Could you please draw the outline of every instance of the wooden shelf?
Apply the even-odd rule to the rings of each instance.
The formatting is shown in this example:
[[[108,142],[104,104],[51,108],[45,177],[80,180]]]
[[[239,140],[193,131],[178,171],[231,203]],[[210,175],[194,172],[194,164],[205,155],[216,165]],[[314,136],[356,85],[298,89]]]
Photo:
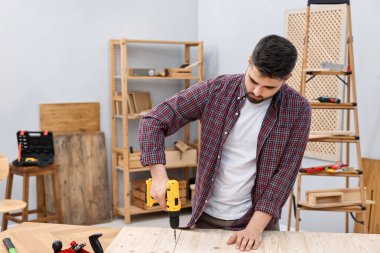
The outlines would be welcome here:
[[[110,62],[111,114],[111,130],[112,164],[113,200],[112,204],[113,210],[113,215],[119,215],[124,216],[124,221],[126,224],[130,222],[130,216],[134,214],[156,212],[154,211],[141,209],[127,203],[125,205],[129,208],[119,207],[119,192],[122,191],[124,196],[129,196],[131,192],[130,187],[131,174],[140,172],[149,171],[149,167],[142,167],[139,158],[134,157],[129,152],[129,138],[132,134],[129,129],[129,120],[139,120],[152,107],[151,103],[148,110],[145,102],[143,108],[138,109],[139,106],[138,101],[143,101],[141,93],[149,93],[146,91],[129,91],[129,83],[135,80],[168,80],[183,80],[184,88],[189,88],[194,81],[199,82],[203,80],[203,41],[171,41],[124,39],[110,39]],[[181,74],[176,72],[169,73],[169,76],[133,76],[126,70],[131,70],[129,64],[134,61],[127,58],[127,50],[133,50],[133,47],[129,48],[131,43],[164,44],[180,45],[177,48],[182,48],[183,53],[178,55],[181,59],[182,63],[190,64],[191,60],[197,58],[196,62],[196,74],[185,73]],[[191,169],[197,167],[196,151],[194,159],[190,159],[180,158],[171,163],[166,166],[166,169],[180,169],[185,168],[183,178],[187,181],[189,180]],[[184,125],[184,142],[190,143],[190,124]],[[127,156],[129,160],[128,165],[124,164]],[[124,185],[121,190],[122,184],[119,183],[121,178]],[[142,112],[138,114],[130,114],[135,112]],[[161,47],[154,49],[159,51]],[[123,170],[123,174],[118,172]],[[146,44],[142,47],[148,47]],[[149,58],[146,62],[149,64]],[[185,206],[190,207],[190,204]]]
[[[321,75],[349,75],[353,72],[349,71],[350,72],[344,71],[327,70],[323,69],[307,69],[306,72],[307,75],[314,75],[312,76]]]
[[[322,176],[339,177],[359,177],[362,173],[362,171],[356,170],[357,173],[341,172],[331,173],[325,172],[311,173],[299,172],[300,175],[305,176]]]
[[[135,114],[129,114],[128,117],[128,119],[132,120],[136,120],[140,119],[145,115]],[[114,115],[115,118],[119,119],[123,119],[124,117],[121,115]]]
[[[362,163],[357,105],[356,83],[355,78],[355,68],[354,64],[352,39],[345,41],[344,54],[342,54],[347,60],[341,61],[346,65],[350,67],[348,72],[346,68],[335,70],[324,68],[307,68],[308,64],[316,60],[320,62],[320,59],[328,57],[332,52],[320,52],[314,48],[311,51],[309,47],[310,40],[306,39],[304,45],[301,70],[301,75],[300,92],[302,96],[311,98],[321,96],[320,92],[324,90],[328,96],[343,97],[345,103],[323,103],[314,101],[310,103],[312,109],[347,110],[335,116],[336,111],[331,115],[324,111],[319,111],[320,115],[313,114],[314,118],[312,129],[323,129],[323,121],[330,123],[334,122],[334,126],[339,126],[340,120],[344,128],[355,132],[353,133],[342,133],[342,131],[310,133],[308,141],[313,142],[346,143],[346,145],[327,145],[321,143],[316,152],[311,151],[310,153],[321,153],[325,158],[330,157],[335,160],[342,156],[341,153],[345,153],[344,160],[345,164],[350,164],[352,160],[349,143],[355,143],[356,149],[356,158],[358,173],[344,172],[330,173],[326,172],[314,173],[309,173],[299,172],[297,176],[297,191],[295,201],[297,207],[295,211],[296,221],[295,230],[299,232],[300,218],[300,210],[346,212],[346,221],[345,219],[346,232],[349,232],[349,219],[348,212],[360,213],[364,216],[357,216],[357,221],[363,224],[361,228],[365,234],[368,232],[368,218],[365,213],[365,206],[372,201],[365,201],[367,197],[365,195],[366,191],[363,182]],[[345,189],[351,189],[349,177],[357,177],[360,191],[355,193],[354,197],[344,199],[345,193],[341,198],[341,193],[346,191],[341,190],[333,192],[333,189],[309,191],[309,196],[307,192],[306,203],[301,201],[301,194],[302,190],[301,183],[303,175],[315,176],[346,177],[345,182]],[[310,35],[311,6],[309,4],[306,9],[305,29],[306,31],[305,36],[307,39]],[[347,5],[347,33],[343,38],[352,38],[351,16],[349,5]],[[291,219],[291,211],[292,205],[289,203],[288,222],[288,229],[290,229]],[[311,85],[318,88],[318,90],[312,90],[313,87],[308,87],[307,83],[312,80],[317,81]],[[318,76],[332,77],[330,78],[319,78],[313,79]],[[341,82],[335,82],[335,78],[339,79]],[[351,119],[351,111],[348,110],[353,110],[353,116]],[[342,84],[344,85],[344,89],[340,90]],[[332,151],[329,146],[335,146]],[[332,17],[326,16],[327,21]],[[343,206],[341,205],[352,204],[351,206]],[[318,48],[319,44],[312,44]],[[317,121],[322,124],[314,124]],[[332,83],[329,80],[334,79]],[[326,21],[320,20],[322,23]],[[344,18],[340,21],[344,22]],[[351,203],[354,201],[358,203]]]
[[[310,136],[314,136],[313,137],[329,135],[334,136],[355,136],[355,133],[353,131],[349,131],[341,130],[339,131],[310,131]]]
[[[111,39],[111,43],[114,45],[118,45],[122,43],[122,42],[129,43],[142,43],[161,44],[174,44],[192,46],[197,46],[201,43],[200,42],[194,41],[177,41],[153,40],[145,40],[127,39]]]
[[[357,107],[356,103],[342,103],[338,104],[334,103],[327,103],[311,102],[310,104],[312,109],[356,109]]]
[[[128,119],[134,120],[135,119],[140,119],[145,115],[137,114],[129,114],[128,117]]]
[[[309,141],[312,142],[329,142],[348,143],[355,143],[360,142],[359,137],[357,136],[328,136],[322,135],[324,136],[316,135],[310,135],[309,137]]]
[[[298,208],[303,209],[301,210],[318,211],[326,211],[345,212],[358,212],[365,211],[365,208],[363,208],[359,205],[353,206],[340,207],[326,208],[313,208],[301,205],[304,203],[302,202],[298,204]],[[366,203],[366,205],[373,204],[373,201],[367,200]]]

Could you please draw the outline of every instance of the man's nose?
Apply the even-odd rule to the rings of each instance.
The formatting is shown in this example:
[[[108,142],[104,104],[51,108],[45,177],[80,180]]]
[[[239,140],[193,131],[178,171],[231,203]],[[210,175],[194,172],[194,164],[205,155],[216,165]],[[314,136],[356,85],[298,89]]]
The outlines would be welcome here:
[[[254,90],[254,92],[252,92],[256,95],[254,96],[261,96],[262,94],[262,90],[260,86],[257,86]]]

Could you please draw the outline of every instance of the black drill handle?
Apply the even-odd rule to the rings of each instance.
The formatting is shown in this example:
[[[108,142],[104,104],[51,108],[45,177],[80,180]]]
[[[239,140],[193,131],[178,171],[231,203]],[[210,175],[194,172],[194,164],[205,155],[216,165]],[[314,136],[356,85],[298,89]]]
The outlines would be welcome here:
[[[52,243],[52,247],[54,251],[54,253],[59,253],[62,249],[63,245],[61,241],[60,240],[56,240]]]
[[[89,239],[91,246],[94,251],[94,253],[103,253],[103,250],[101,245],[98,239],[98,238],[102,236],[102,234],[100,233],[96,234],[94,234],[90,236],[89,235]]]
[[[9,252],[10,250],[11,249],[15,249],[15,247],[12,242],[10,238],[5,238],[4,237],[3,242],[7,248],[8,250]]]

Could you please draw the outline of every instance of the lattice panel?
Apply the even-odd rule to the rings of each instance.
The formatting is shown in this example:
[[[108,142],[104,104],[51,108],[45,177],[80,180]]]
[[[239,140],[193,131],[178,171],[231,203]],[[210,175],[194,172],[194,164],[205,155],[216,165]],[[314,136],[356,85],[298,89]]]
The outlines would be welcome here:
[[[345,63],[347,20],[345,4],[329,6],[318,7],[312,6],[311,11],[308,56],[307,68],[320,68],[322,62],[327,61],[341,64]],[[286,11],[286,37],[293,42],[297,49],[299,56],[292,77],[287,83],[297,90],[300,90],[302,61],[303,55],[304,40],[306,27],[306,9],[299,9]],[[344,90],[343,84],[339,79],[334,76],[317,76],[306,84],[306,96],[310,101],[320,96],[325,96],[343,98]],[[311,131],[327,131],[342,130],[342,114],[341,110],[313,110]],[[341,154],[341,144],[331,143],[327,143],[309,142],[304,156],[333,161],[340,160]]]

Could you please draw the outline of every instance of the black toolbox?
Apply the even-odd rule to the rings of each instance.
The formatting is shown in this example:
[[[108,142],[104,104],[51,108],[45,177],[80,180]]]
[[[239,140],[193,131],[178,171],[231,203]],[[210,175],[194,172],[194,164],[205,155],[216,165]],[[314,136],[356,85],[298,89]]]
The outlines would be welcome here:
[[[18,158],[11,163],[15,166],[46,166],[53,163],[54,159],[54,151],[53,136],[52,132],[48,131],[27,131],[21,130],[17,132],[18,152]]]

